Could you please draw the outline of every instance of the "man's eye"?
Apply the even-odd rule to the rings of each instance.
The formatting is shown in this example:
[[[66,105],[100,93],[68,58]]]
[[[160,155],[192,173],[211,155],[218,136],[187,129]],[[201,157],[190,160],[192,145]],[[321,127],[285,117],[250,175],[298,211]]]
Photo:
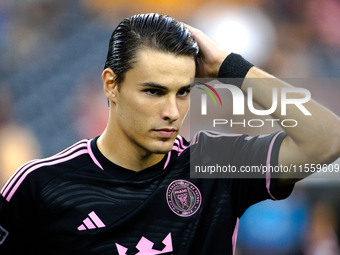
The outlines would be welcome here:
[[[180,92],[179,90],[177,94],[180,96],[185,97],[190,93],[190,90],[180,90]]]
[[[159,90],[155,89],[149,89],[145,90],[146,93],[150,95],[160,95],[161,93]]]

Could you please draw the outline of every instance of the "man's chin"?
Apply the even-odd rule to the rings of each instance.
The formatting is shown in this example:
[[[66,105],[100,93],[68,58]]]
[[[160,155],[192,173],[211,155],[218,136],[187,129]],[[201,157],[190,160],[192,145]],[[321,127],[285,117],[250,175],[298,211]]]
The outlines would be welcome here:
[[[152,148],[152,152],[155,154],[165,154],[169,152],[169,150],[170,152],[173,146],[174,140],[168,140],[168,141],[156,142],[158,143],[154,146],[153,147],[155,148]]]
[[[168,148],[155,148],[152,152],[155,154],[165,154],[169,152],[170,150],[171,152],[172,146]]]

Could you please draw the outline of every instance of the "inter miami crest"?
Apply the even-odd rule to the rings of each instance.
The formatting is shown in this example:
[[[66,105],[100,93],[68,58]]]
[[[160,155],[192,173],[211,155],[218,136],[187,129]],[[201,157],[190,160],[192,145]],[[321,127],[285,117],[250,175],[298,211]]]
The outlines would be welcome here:
[[[187,217],[192,215],[196,213],[200,206],[202,198],[199,189],[195,185],[188,181],[184,180],[174,180],[168,187],[166,195],[167,202],[171,210],[176,214],[182,217]]]

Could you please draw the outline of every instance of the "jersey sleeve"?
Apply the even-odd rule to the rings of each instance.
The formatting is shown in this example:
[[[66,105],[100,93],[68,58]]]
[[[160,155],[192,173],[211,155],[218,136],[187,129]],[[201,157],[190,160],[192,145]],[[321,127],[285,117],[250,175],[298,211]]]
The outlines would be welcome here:
[[[6,184],[1,191],[0,202],[0,254],[14,254],[18,255],[23,254],[38,254],[33,245],[37,243],[37,239],[36,234],[39,228],[37,212],[36,211],[35,202],[33,198],[30,186],[28,182],[23,182],[13,196],[8,196],[10,190],[6,188]]]
[[[279,132],[268,135],[263,135],[252,137],[245,134],[241,135],[222,134],[213,132],[204,131],[195,136],[193,140],[197,145],[195,149],[200,155],[199,157],[202,164],[210,164],[216,166],[215,171],[219,166],[220,170],[223,166],[230,170],[216,175],[220,179],[230,196],[235,209],[237,207],[237,216],[240,217],[249,206],[263,200],[268,199],[278,200],[288,197],[292,191],[294,185],[279,189],[276,186],[277,180],[270,169],[274,169],[279,170],[278,161],[279,150],[282,142],[286,135],[284,132]],[[210,178],[215,174],[210,174]],[[200,178],[204,178],[203,174]]]

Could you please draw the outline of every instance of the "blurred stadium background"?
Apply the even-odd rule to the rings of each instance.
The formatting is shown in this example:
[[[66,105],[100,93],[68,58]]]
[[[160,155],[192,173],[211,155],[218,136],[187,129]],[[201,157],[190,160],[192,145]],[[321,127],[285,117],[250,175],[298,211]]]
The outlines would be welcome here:
[[[326,78],[333,81],[328,84],[311,85],[312,96],[340,115],[339,89],[340,67],[340,0],[224,0],[219,1],[197,0],[76,0],[68,1],[46,0],[5,0],[0,2],[0,182],[1,186],[18,167],[30,159],[51,156],[82,138],[91,138],[100,134],[105,127],[108,112],[106,100],[102,91],[101,74],[104,64],[110,35],[119,21],[136,13],[156,12],[169,15],[203,30],[227,50],[240,53],[256,65],[281,78]],[[289,199],[281,202],[267,201],[251,207],[241,219],[237,249],[237,255],[263,254],[339,255],[340,197],[339,173],[331,178],[308,178],[300,183]]]

